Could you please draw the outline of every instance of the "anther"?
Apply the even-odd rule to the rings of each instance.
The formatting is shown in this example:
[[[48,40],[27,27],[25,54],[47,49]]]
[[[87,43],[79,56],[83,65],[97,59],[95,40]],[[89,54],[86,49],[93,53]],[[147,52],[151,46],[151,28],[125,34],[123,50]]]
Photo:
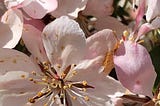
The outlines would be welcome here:
[[[72,86],[72,84],[68,84],[68,87],[71,88]]]
[[[125,37],[128,37],[129,36],[129,32],[125,30],[123,33],[124,38]]]
[[[33,81],[33,78],[29,78],[29,81]]]
[[[89,101],[89,97],[88,96],[84,96],[84,100]]]
[[[63,86],[63,88],[65,91],[68,87],[69,86]]]
[[[85,87],[87,85],[87,81],[83,81],[82,83]]]
[[[78,74],[76,73],[78,72],[74,70],[72,73],[74,75]]]
[[[34,71],[31,72],[33,73],[31,74],[36,75],[36,72]]]
[[[78,98],[75,96],[70,97],[74,100],[76,100]]]
[[[86,88],[83,88],[82,91],[86,92],[87,91]]]
[[[31,98],[30,98],[27,100],[31,103],[35,103],[35,99]]]
[[[26,76],[25,75],[21,75],[21,78],[25,78]]]

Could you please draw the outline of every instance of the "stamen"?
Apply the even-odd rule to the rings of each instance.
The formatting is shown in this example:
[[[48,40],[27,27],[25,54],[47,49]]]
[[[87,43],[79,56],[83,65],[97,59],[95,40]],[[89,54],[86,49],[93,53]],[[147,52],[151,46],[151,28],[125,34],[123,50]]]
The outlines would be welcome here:
[[[88,96],[84,96],[84,99],[87,101],[89,101],[89,97]]]
[[[83,81],[82,83],[85,87],[87,85],[87,81]]]

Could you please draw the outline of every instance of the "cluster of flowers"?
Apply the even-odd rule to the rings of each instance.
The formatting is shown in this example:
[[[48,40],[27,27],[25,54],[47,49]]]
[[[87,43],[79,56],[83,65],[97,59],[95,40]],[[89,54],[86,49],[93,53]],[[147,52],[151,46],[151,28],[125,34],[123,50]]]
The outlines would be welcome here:
[[[156,74],[149,54],[145,47],[140,44],[140,38],[148,32],[160,27],[160,0],[137,0],[138,6],[134,27],[131,29],[121,23],[116,19],[110,16],[113,12],[113,0],[0,0],[0,13],[1,17],[0,28],[0,75],[0,106],[81,106],[123,106],[124,102],[122,97],[128,90],[134,94],[141,94],[153,98],[152,89],[156,78]],[[96,31],[87,38],[84,32],[84,29],[80,27],[79,23],[75,21],[78,17],[78,13],[85,15],[89,15],[93,16],[97,19],[95,23]],[[26,47],[31,54],[30,56],[17,50],[13,49],[18,43],[22,39]],[[48,14],[56,18],[55,20],[46,25],[43,23],[42,18]],[[118,81],[108,75],[114,66],[119,81]],[[146,15],[146,23],[141,24],[144,15]],[[130,30],[130,33],[124,30]],[[133,1],[134,4],[136,0]]]

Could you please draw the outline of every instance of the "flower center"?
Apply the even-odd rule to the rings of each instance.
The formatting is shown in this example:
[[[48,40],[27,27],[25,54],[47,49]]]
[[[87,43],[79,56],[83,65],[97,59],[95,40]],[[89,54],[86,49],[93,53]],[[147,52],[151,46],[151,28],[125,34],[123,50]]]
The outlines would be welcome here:
[[[44,88],[40,91],[33,97],[28,100],[30,103],[34,103],[39,100],[44,99],[42,98],[47,99],[48,97],[48,101],[43,105],[46,106],[52,106],[52,104],[57,103],[57,104],[61,104],[69,106],[71,106],[70,99],[71,97],[74,101],[75,100],[78,98],[82,98],[87,101],[89,101],[89,97],[85,95],[86,90],[89,89],[94,88],[95,87],[88,85],[87,81],[75,81],[67,80],[67,76],[68,74],[72,76],[76,75],[77,74],[76,71],[71,70],[77,65],[70,65],[62,72],[60,76],[58,75],[56,71],[49,63],[45,62],[43,63],[40,64],[40,65],[42,72],[41,74],[37,74],[36,72],[32,72],[32,76],[33,74],[35,78],[30,78],[29,80],[36,84],[44,85]],[[70,73],[72,74],[69,74]]]

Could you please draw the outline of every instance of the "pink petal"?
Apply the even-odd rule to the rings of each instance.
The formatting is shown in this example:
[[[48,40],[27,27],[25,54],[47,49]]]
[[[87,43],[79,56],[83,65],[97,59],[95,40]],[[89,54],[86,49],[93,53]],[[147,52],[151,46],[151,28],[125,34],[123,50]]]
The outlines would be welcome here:
[[[115,18],[108,16],[109,17],[97,18],[97,21],[95,23],[95,28],[99,31],[105,29],[110,29],[116,32],[117,37],[120,38],[121,38],[121,37],[123,33],[123,31],[127,29],[127,27],[120,22]]]
[[[35,19],[24,19],[24,24],[29,24],[33,26],[38,29],[38,30],[43,31],[43,29],[45,26],[45,25],[41,20]]]
[[[145,12],[145,8],[146,0],[141,0],[138,10],[138,12],[136,18],[136,24],[134,30],[136,31],[138,27],[138,26],[140,23],[143,17]]]
[[[97,17],[105,17],[111,15],[113,13],[113,9],[112,4],[113,6],[113,0],[88,0],[86,7],[83,12],[85,15],[91,15]],[[97,7],[99,8],[96,8]]]
[[[57,2],[57,0],[35,0],[33,1],[27,5],[23,7],[23,9],[27,14],[33,18],[39,19],[43,18],[46,14],[56,9],[58,5]]]
[[[10,28],[7,24],[2,24],[4,23],[0,22],[0,32],[2,35],[0,37],[1,42],[0,40],[0,45],[1,49],[3,46],[4,48],[6,44],[7,46],[7,44],[10,40],[11,39],[12,39],[10,35],[12,35],[12,32]]]
[[[160,5],[159,7],[160,3],[160,0],[148,0],[148,8],[146,14],[146,18],[149,23],[153,18],[154,18],[160,15]]]
[[[64,65],[61,67],[65,67],[71,64],[75,64],[79,62],[84,56],[85,51],[86,47],[86,43],[84,34],[82,30],[80,28],[78,24],[73,20],[72,20],[65,16],[58,18],[54,21],[46,26],[43,31],[43,40],[47,55],[48,55],[48,57],[52,63],[53,64],[57,64]]]
[[[22,13],[18,10],[11,10],[11,9],[7,11],[2,17],[1,22],[4,22],[2,23],[7,24],[12,32],[12,33],[8,30],[10,32],[4,32],[8,35],[5,35],[9,37],[6,37],[8,42],[6,42],[6,44],[2,47],[7,48],[14,48],[18,43],[21,37],[22,32],[23,28],[23,20]]]
[[[142,24],[140,28],[139,27],[138,35],[136,39],[138,40],[140,36],[141,36],[147,33],[152,30],[160,28],[160,17],[156,17],[151,23],[148,23]]]
[[[109,106],[112,104],[111,101],[110,95],[115,95],[119,92],[124,93],[126,90],[119,82],[108,76],[105,76],[104,73],[100,73],[97,71],[100,71],[100,67],[95,67],[93,66],[89,68],[85,69],[84,68],[88,63],[84,61],[86,63],[82,64],[81,62],[81,67],[77,65],[77,67],[75,69],[77,73],[77,74],[73,76],[68,80],[75,81],[87,81],[87,84],[92,86],[95,88],[86,89],[88,90],[84,93],[82,92],[78,92],[83,95],[87,95],[88,96],[90,100],[86,102],[87,103],[93,105],[91,106],[96,106],[100,105],[101,106],[105,106],[106,102],[109,102],[110,105]],[[84,103],[83,106],[85,104],[85,101],[82,102]],[[81,106],[83,104],[79,105]],[[74,104],[74,101],[73,102]]]
[[[114,33],[113,31],[108,29],[104,29],[104,30],[98,32],[88,38],[87,39],[88,54],[86,56],[87,59],[94,58],[95,58],[99,56],[105,57],[103,56],[105,56],[107,52],[109,52],[113,50],[117,41],[116,40],[116,36],[115,38]]]
[[[152,87],[153,87],[156,76],[156,74],[153,67],[151,59],[146,49],[142,46],[136,43],[129,41],[125,41],[124,43],[120,45],[120,46],[116,52],[114,58],[114,60],[116,71],[117,74],[119,79],[124,86],[131,91],[131,92],[145,95],[150,96],[152,96]]]
[[[41,62],[47,61],[48,60],[47,57],[43,44],[41,36],[41,31],[34,27],[34,26],[27,24],[25,24],[24,27],[23,35],[22,37],[25,44],[28,49],[31,53],[34,58],[36,59],[36,58]]]
[[[68,1],[64,0],[58,0],[58,8],[54,11],[51,13],[54,17],[60,17],[64,15],[74,18],[76,18],[78,16],[78,12],[84,9],[86,5],[88,0],[75,0],[77,1],[73,0],[66,0]]]
[[[39,71],[38,67],[31,61],[29,57],[22,53],[15,50],[7,49],[2,49],[1,47],[0,52],[0,85],[0,89],[2,90],[6,90],[11,91],[16,93],[32,91],[34,88],[34,90],[37,89],[38,85],[37,87],[33,86],[33,84],[27,79],[29,78],[32,71]]]

